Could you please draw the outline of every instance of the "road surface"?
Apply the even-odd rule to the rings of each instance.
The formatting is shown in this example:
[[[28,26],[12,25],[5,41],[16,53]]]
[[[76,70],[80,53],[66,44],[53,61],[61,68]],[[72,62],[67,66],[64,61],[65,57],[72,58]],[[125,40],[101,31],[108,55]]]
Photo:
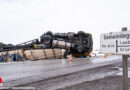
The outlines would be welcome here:
[[[83,58],[73,59],[73,61],[71,62],[66,59],[58,60],[47,60],[31,61],[19,62],[1,63],[0,66],[1,70],[0,75],[0,77],[2,77],[4,84],[5,87],[34,87],[35,89],[36,90],[53,90],[57,89],[70,90],[94,90],[94,89],[97,90],[93,85],[93,89],[91,86],[93,84],[89,84],[88,82],[92,82],[96,80],[101,80],[105,82],[107,81],[103,80],[104,79],[109,80],[110,77],[114,77],[114,75],[121,77],[120,75],[121,65],[121,56],[110,56],[106,58],[100,56],[100,57]],[[88,84],[90,86],[88,88],[84,85]],[[104,89],[98,89],[100,90],[104,90]],[[100,86],[98,83],[97,84],[98,86]],[[109,90],[110,89],[106,89],[105,90]],[[114,90],[116,89],[112,89],[110,90]],[[96,85],[96,84],[95,82],[94,85]],[[92,89],[87,89],[90,88]]]

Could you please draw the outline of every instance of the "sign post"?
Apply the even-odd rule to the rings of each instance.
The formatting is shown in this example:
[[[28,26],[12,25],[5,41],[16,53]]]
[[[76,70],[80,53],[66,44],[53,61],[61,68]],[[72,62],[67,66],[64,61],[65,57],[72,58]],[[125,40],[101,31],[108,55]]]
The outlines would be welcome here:
[[[123,90],[128,90],[128,55],[122,55],[122,61],[123,65],[122,63],[123,69]],[[122,28],[122,31],[127,31],[127,28]]]
[[[123,55],[122,57],[123,67],[123,90],[128,90],[128,56],[127,55]]]
[[[128,56],[130,53],[130,32],[129,30],[128,32],[126,27],[124,28],[122,28],[122,32],[113,32],[109,33],[101,34],[100,39],[100,49],[101,53],[108,54],[113,54],[122,55],[122,60],[123,76],[123,90],[128,90]]]

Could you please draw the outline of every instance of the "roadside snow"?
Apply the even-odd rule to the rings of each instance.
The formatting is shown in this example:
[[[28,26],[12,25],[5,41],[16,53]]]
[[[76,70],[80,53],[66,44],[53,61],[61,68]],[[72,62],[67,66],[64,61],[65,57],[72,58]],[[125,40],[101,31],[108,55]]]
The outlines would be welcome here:
[[[120,72],[115,75],[117,75],[122,76],[123,74],[122,68],[119,68],[119,70]],[[130,68],[128,68],[128,76],[130,79]]]

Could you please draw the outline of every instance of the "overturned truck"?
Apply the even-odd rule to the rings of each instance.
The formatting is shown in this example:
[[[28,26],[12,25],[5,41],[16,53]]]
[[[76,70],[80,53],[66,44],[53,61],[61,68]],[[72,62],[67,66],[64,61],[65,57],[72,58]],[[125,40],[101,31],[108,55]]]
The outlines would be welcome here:
[[[65,51],[63,55],[64,59],[65,57],[66,59],[67,55],[72,54],[72,56],[77,57],[82,56],[84,57],[89,56],[93,49],[93,44],[92,35],[90,33],[86,33],[82,31],[80,31],[76,33],[72,32],[64,33],[53,33],[50,31],[49,31],[45,33],[40,37],[40,41],[39,39],[36,39],[29,41],[19,44],[15,45],[11,44],[8,44],[0,43],[0,52],[10,51],[15,50],[24,50],[41,49],[52,49],[57,48],[64,49]]]

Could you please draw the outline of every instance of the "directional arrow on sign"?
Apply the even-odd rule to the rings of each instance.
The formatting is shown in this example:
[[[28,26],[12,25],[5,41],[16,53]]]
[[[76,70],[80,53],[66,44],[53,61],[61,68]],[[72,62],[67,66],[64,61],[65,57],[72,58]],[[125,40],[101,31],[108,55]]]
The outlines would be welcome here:
[[[118,40],[116,40],[116,52],[118,52]]]

